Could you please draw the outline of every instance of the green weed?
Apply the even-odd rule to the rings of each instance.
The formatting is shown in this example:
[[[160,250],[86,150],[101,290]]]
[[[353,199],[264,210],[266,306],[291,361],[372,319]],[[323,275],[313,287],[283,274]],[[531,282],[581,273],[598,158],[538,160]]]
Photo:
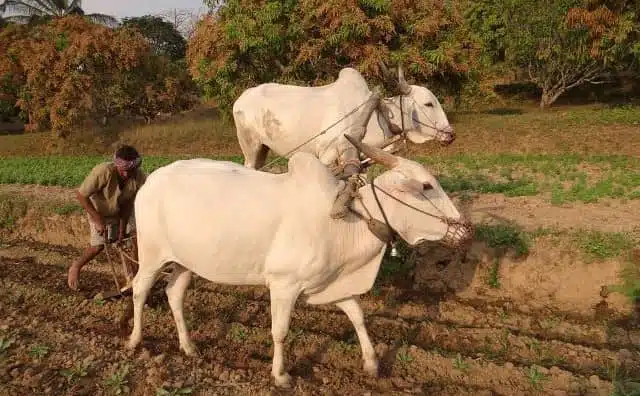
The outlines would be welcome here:
[[[248,337],[247,330],[242,325],[237,323],[232,323],[230,333],[232,338],[236,341],[240,341],[245,339]]]
[[[16,342],[16,338],[14,337],[1,337],[0,340],[0,357],[4,356],[11,346],[12,345]]]
[[[610,258],[614,258],[619,256],[630,249],[634,246],[634,242],[628,234],[622,233],[612,233],[602,232],[594,230],[578,232],[574,235],[574,239],[587,259],[596,259],[600,260]]]
[[[403,344],[399,349],[396,356],[398,361],[399,361],[404,364],[407,364],[413,361],[413,358],[409,352],[407,343],[403,343]]]
[[[40,359],[48,354],[50,349],[47,345],[38,344],[33,346],[32,347],[29,351],[29,355],[37,359]]]
[[[490,267],[489,272],[489,276],[488,283],[490,287],[494,288],[498,288],[500,287],[499,276],[499,269],[500,261],[498,257],[497,256],[494,260],[493,265]]]
[[[156,390],[156,396],[170,396],[187,395],[192,393],[193,392],[193,388],[189,387],[179,388],[172,388],[166,389],[163,387]]]
[[[118,395],[125,393],[129,393],[128,380],[126,379],[129,373],[129,365],[125,364],[116,372],[103,381],[103,385],[109,390],[111,394]]]
[[[464,372],[468,370],[470,366],[462,357],[460,353],[459,352],[453,360],[453,368]]]
[[[71,203],[67,204],[64,204],[60,206],[55,208],[54,211],[56,214],[61,215],[63,216],[72,214],[77,212],[81,212],[83,209],[79,204]]]
[[[534,388],[538,390],[542,390],[543,385],[541,384],[548,379],[546,376],[539,371],[537,365],[536,367],[535,365],[530,367],[527,373],[528,378],[531,384]]]
[[[530,243],[527,235],[514,225],[506,224],[499,224],[495,225],[485,224],[480,224],[476,226],[476,236],[477,240],[484,242],[491,248],[497,248],[505,251],[511,249],[515,252],[516,257],[526,256],[529,252],[529,247]]]
[[[629,298],[630,302],[633,304],[640,304],[640,250],[631,251],[628,258],[623,265],[623,267],[620,272],[619,276],[622,281],[618,284],[612,285],[608,285],[607,287],[609,291],[619,293]]]
[[[27,212],[27,199],[16,194],[0,194],[0,229],[5,228],[12,228],[15,224],[17,220],[25,216]]]
[[[81,378],[87,376],[89,364],[87,363],[78,363],[70,369],[64,369],[60,370],[60,374],[66,378],[68,384],[72,384],[77,382]]]

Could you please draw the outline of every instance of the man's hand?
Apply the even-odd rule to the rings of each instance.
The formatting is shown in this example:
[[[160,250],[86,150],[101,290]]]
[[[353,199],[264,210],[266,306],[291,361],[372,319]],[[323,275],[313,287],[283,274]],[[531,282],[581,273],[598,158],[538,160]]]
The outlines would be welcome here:
[[[97,215],[96,216],[92,216],[92,220],[96,228],[99,235],[103,235],[105,233],[106,229],[104,222],[101,217],[102,216]]]

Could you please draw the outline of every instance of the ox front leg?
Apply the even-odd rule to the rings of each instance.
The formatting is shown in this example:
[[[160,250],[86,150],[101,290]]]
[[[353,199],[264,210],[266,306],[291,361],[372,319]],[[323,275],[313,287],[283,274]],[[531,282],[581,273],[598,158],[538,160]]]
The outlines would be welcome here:
[[[197,350],[195,346],[189,338],[183,312],[183,305],[185,292],[190,282],[192,272],[179,265],[175,265],[172,275],[165,289],[170,307],[172,311],[178,334],[180,348],[188,356],[193,356],[197,354]]]
[[[285,387],[289,387],[290,376],[284,369],[284,341],[288,331],[292,311],[299,293],[299,288],[290,284],[278,283],[269,285],[270,290],[272,325],[272,332],[274,351],[272,366],[272,374],[274,378],[276,386]]]
[[[364,316],[361,308],[354,297],[335,303],[348,317],[352,323],[359,339],[362,352],[362,356],[364,363],[364,369],[366,373],[377,378],[378,365],[374,349],[367,332],[364,322]]]

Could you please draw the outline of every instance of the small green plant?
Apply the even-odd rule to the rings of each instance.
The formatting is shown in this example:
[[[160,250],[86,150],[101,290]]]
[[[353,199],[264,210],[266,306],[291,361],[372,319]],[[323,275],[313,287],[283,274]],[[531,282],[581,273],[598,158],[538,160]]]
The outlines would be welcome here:
[[[613,363],[613,365],[607,365],[607,372],[612,381],[613,388],[611,396],[636,396],[640,395],[640,378],[633,378],[629,377],[628,370],[623,367],[619,367],[618,363]]]
[[[630,302],[633,304],[640,304],[640,249],[634,249],[630,253],[621,270],[619,275],[622,280],[621,284],[609,285],[606,288],[611,292],[619,293],[629,298]]]
[[[458,370],[465,372],[466,371],[470,368],[470,366],[462,357],[460,353],[459,352],[453,360],[453,367]]]
[[[15,337],[3,337],[1,338],[0,339],[0,356],[4,356],[10,347],[12,345],[15,343],[16,339]]]
[[[530,382],[533,387],[538,390],[542,390],[543,385],[542,383],[547,380],[546,376],[542,373],[539,371],[537,366],[533,365],[534,366],[531,366],[527,372],[527,375]]]
[[[413,361],[413,358],[409,352],[407,343],[403,341],[403,345],[399,348],[397,355],[396,354],[398,361],[399,361],[404,364],[407,364]]]
[[[112,394],[116,395],[120,395],[124,393],[129,393],[128,380],[126,379],[129,373],[129,365],[125,363],[118,371],[107,378],[103,382],[105,386]]]
[[[156,396],[170,396],[187,395],[192,393],[193,392],[193,388],[189,387],[179,388],[172,388],[166,389],[163,387],[156,390]]]
[[[77,382],[80,378],[84,377],[88,374],[87,370],[89,366],[89,363],[78,363],[70,369],[62,369],[59,374],[63,375],[66,379],[68,384],[72,384]]]
[[[246,329],[241,325],[237,323],[233,323],[231,326],[231,331],[230,329],[231,336],[234,340],[238,341],[246,339],[248,336]]]
[[[500,286],[499,275],[499,271],[500,261],[498,257],[495,257],[492,265],[489,269],[489,276],[488,283],[491,288],[499,288]]]
[[[29,351],[29,355],[37,359],[41,359],[42,358],[48,354],[50,349],[47,345],[38,344],[33,346],[32,346],[30,350]]]
[[[54,211],[56,214],[64,216],[67,215],[73,214],[73,213],[82,211],[82,207],[80,205],[73,203],[67,203],[69,204],[64,204],[55,208]]]

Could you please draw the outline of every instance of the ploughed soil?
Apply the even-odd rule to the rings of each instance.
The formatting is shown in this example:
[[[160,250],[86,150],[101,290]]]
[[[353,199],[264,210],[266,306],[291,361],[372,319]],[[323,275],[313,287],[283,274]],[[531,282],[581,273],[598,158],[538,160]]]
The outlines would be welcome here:
[[[81,271],[81,291],[73,292],[66,285],[67,265],[78,256],[89,235],[83,213],[44,215],[31,209],[0,237],[0,395],[114,395],[118,384],[128,387],[129,395],[154,395],[161,386],[171,394],[190,389],[196,395],[256,394],[370,395],[386,394],[465,395],[609,395],[622,385],[629,392],[631,378],[640,378],[640,327],[626,298],[615,294],[601,296],[602,285],[617,283],[621,263],[616,260],[585,262],[568,241],[549,236],[538,238],[528,257],[503,256],[478,241],[464,260],[451,260],[427,247],[410,254],[416,266],[408,269],[388,259],[373,289],[361,297],[367,328],[380,360],[379,378],[370,378],[363,372],[358,339],[346,315],[334,306],[310,306],[299,301],[293,313],[285,351],[285,364],[293,378],[291,390],[274,388],[270,375],[271,349],[269,293],[265,287],[220,286],[195,276],[185,298],[185,314],[191,336],[201,355],[192,359],[179,351],[176,329],[160,279],[149,297],[144,312],[142,345],[133,353],[123,348],[132,325],[120,321],[130,297],[106,300],[95,296],[115,288],[105,254]],[[637,211],[617,208],[615,202],[573,208],[591,220],[578,220],[563,209],[554,217],[552,207],[541,201],[482,196],[472,205],[491,214],[503,216],[532,229],[542,226],[612,230],[610,222],[624,231],[635,231]],[[65,189],[43,189],[33,196],[71,197]],[[492,268],[496,268],[499,287],[489,286]],[[28,188],[5,187],[15,193],[28,194]],[[605,216],[608,209],[610,216],[620,216],[620,222]],[[119,380],[117,375],[124,367],[128,369]]]

